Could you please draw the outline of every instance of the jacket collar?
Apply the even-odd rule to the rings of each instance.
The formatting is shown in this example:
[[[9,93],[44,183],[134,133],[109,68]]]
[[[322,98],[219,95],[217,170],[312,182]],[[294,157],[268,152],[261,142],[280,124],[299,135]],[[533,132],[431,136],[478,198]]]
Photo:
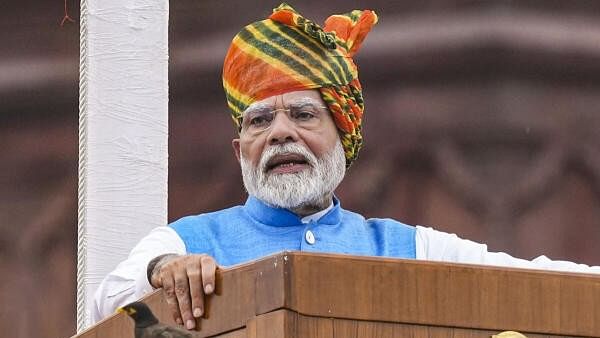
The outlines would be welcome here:
[[[261,223],[271,226],[302,226],[304,225],[301,220],[303,218],[286,209],[271,206],[252,196],[249,196],[244,206],[244,209],[250,217]],[[333,200],[333,207],[316,222],[322,224],[334,225],[340,223],[341,213],[341,208],[339,200],[334,195]]]

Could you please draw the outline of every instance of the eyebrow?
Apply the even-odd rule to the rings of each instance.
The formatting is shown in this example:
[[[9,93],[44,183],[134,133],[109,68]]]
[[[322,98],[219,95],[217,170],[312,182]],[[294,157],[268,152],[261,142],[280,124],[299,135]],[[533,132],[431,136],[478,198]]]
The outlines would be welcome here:
[[[253,112],[258,111],[265,109],[271,109],[274,107],[270,104],[266,103],[254,103],[249,106],[244,110],[243,115],[246,115]]]
[[[319,102],[310,98],[302,98],[289,103],[289,107],[299,108],[307,106],[311,106],[314,108],[325,107]]]

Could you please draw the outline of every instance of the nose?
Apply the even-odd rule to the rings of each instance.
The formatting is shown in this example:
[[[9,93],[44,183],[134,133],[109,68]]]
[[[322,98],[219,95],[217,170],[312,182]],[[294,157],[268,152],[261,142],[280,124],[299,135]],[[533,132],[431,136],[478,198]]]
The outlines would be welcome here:
[[[293,121],[290,120],[287,114],[281,112],[276,114],[275,114],[274,118],[269,129],[269,144],[272,145],[282,144],[290,142],[298,142],[298,136],[296,126]]]

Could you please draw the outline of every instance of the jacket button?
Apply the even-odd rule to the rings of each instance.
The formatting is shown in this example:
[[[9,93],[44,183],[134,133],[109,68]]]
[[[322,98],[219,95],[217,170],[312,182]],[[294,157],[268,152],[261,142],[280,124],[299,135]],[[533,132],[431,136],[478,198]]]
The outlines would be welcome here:
[[[312,231],[308,230],[305,234],[305,239],[308,244],[314,244],[316,240],[315,241],[315,237]]]

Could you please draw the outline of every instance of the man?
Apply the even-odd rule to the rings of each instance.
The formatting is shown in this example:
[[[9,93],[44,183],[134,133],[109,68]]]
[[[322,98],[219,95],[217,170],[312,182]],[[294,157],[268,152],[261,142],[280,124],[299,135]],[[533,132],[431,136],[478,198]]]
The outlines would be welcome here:
[[[240,136],[231,143],[240,163],[244,184],[249,196],[245,205],[184,218],[164,227],[156,228],[133,249],[129,257],[105,278],[96,295],[96,319],[102,318],[119,306],[139,298],[154,288],[164,288],[169,306],[176,321],[189,329],[195,328],[194,317],[202,317],[204,296],[213,293],[216,264],[227,266],[244,262],[283,250],[313,251],[510,266],[592,272],[600,272],[600,268],[565,262],[554,262],[542,256],[532,261],[521,260],[502,253],[489,253],[486,246],[427,228],[409,226],[390,219],[365,219],[360,215],[343,209],[333,192],[343,179],[346,170],[356,158],[362,142],[361,127],[364,105],[357,69],[351,59],[378,18],[374,12],[366,10],[331,16],[322,28],[304,18],[287,5],[280,5],[268,19],[248,25],[235,37],[225,59],[223,81],[227,100]]]

